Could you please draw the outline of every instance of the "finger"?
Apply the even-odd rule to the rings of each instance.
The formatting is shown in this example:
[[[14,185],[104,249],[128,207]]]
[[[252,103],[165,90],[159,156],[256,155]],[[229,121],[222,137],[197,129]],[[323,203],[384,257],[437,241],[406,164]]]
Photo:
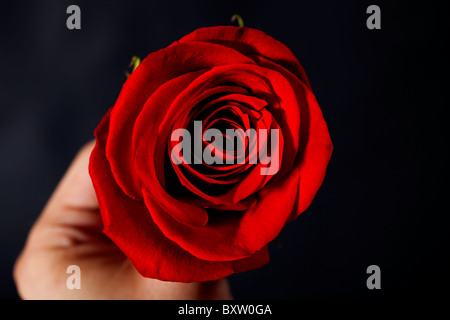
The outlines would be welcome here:
[[[94,142],[89,143],[80,150],[71,164],[30,232],[27,242],[27,246],[34,248],[72,248],[78,246],[83,243],[86,244],[92,243],[97,240],[106,241],[106,236],[102,233],[103,225],[96,196],[88,170],[90,154],[94,146]]]
[[[88,169],[90,155],[95,144],[95,141],[91,141],[82,148],[78,153],[55,191],[55,196],[54,200],[60,204],[68,207],[84,209],[94,209],[98,208],[98,203]]]
[[[84,146],[78,153],[68,169],[48,202],[46,207],[43,211],[42,220],[58,220],[62,219],[66,220],[70,219],[71,215],[75,214],[80,211],[93,211],[98,210],[98,203],[88,169],[90,155],[95,143],[94,141]]]

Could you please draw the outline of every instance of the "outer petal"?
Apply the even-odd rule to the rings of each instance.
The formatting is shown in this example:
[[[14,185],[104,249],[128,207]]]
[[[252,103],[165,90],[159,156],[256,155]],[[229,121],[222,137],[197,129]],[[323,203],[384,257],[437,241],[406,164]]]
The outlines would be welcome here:
[[[127,256],[143,276],[167,281],[188,282],[206,281],[219,279],[235,272],[241,272],[262,267],[269,259],[267,246],[248,258],[227,262],[205,261],[197,258],[182,249],[176,244],[165,237],[154,223],[145,205],[126,196],[116,183],[110,169],[104,150],[108,132],[109,122],[109,111],[103,119],[96,131],[97,142],[91,156],[89,169],[100,205],[105,234],[112,239]]]
[[[323,182],[328,164],[332,153],[333,147],[329,131],[315,96],[310,88],[300,81],[293,73],[279,65],[262,57],[256,56],[251,56],[259,65],[279,72],[290,82],[297,98],[300,109],[300,116],[302,120],[299,133],[300,141],[300,147],[296,161],[296,165],[300,170],[300,181],[298,210],[292,214],[291,220],[295,219],[301,213],[308,208]],[[282,171],[288,168],[283,167]]]
[[[221,44],[233,48],[246,55],[258,55],[277,63],[288,69],[310,88],[310,84],[305,72],[298,60],[289,48],[279,41],[269,36],[262,31],[246,27],[222,26],[218,26],[199,29],[185,36],[175,43],[188,43],[194,41],[198,41]]]
[[[144,118],[138,117],[133,133],[133,145],[142,145],[135,153],[133,158],[135,162],[132,169],[137,171],[142,187],[147,189],[152,195],[153,199],[168,213],[181,223],[200,226],[205,225],[208,219],[206,212],[203,208],[193,205],[187,202],[180,201],[171,196],[163,186],[166,181],[162,181],[164,174],[160,180],[157,174],[157,151],[155,147],[158,139],[158,132],[160,123],[165,116],[169,105],[173,99],[177,96],[178,92],[200,75],[202,71],[188,73],[170,80],[157,89],[147,101],[144,106],[144,110],[140,115],[147,115]],[[159,170],[164,170],[163,165],[159,165]]]
[[[265,188],[260,191],[260,199],[244,214],[225,214],[218,216],[210,217],[208,224],[203,227],[198,227],[182,225],[161,209],[144,189],[144,199],[147,206],[152,213],[153,219],[165,236],[177,243],[184,249],[200,259],[219,261],[230,261],[251,256],[264,247],[277,236],[288,220],[292,212],[296,208],[299,178],[298,168],[272,188]]]
[[[302,116],[305,115],[307,120],[301,128],[309,133],[301,136],[302,149],[298,156],[300,175],[299,196],[298,209],[296,214],[291,218],[294,218],[308,208],[321,185],[325,177],[327,166],[331,157],[333,147],[329,131],[315,96],[308,88],[304,87],[305,93],[305,98],[309,108],[302,111]]]

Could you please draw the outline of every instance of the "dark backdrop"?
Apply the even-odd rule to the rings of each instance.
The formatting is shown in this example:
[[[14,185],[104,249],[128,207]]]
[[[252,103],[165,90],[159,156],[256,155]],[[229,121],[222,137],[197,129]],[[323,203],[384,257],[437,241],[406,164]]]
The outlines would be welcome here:
[[[261,269],[229,277],[236,298],[370,298],[438,295],[448,284],[448,226],[447,183],[448,143],[444,110],[448,108],[448,54],[443,47],[448,43],[447,22],[448,6],[444,2],[390,1],[210,1],[80,1],[21,1],[2,2],[0,13],[0,205],[0,298],[18,298],[11,275],[13,263],[24,243],[28,231],[79,147],[92,138],[94,129],[109,106],[115,102],[125,78],[123,72],[133,54],[144,57],[150,52],[166,46],[186,34],[200,27],[230,24],[231,14],[240,13],[248,26],[262,30],[288,45],[304,66],[328,124],[335,148],[326,179],[311,207],[283,230],[279,238],[283,248],[271,247],[272,262]],[[66,7],[75,3],[81,7],[82,30],[69,31],[66,27]],[[371,4],[380,5],[382,12],[382,30],[366,29],[366,7]],[[372,264],[381,266],[381,290],[370,291],[366,287],[366,268]]]

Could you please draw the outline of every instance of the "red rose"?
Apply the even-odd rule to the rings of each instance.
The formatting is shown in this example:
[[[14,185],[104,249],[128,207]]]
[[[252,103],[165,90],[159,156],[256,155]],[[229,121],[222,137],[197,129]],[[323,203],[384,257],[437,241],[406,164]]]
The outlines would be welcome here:
[[[90,172],[97,195],[104,224],[104,231],[128,257],[143,276],[169,281],[192,282],[218,279],[233,273],[259,268],[269,261],[267,244],[277,236],[285,224],[294,219],[309,206],[323,180],[332,150],[332,144],[327,127],[304,70],[290,50],[280,42],[255,29],[232,27],[211,27],[197,30],[166,48],[150,54],[127,79],[116,103],[104,117],[95,132],[97,142],[91,156]],[[180,146],[174,134],[178,128],[193,131],[195,121],[202,121],[202,129],[192,139],[199,138],[204,152],[219,158],[243,161],[237,163],[209,163],[191,151],[176,149]],[[259,132],[266,129],[267,136],[242,136],[240,150],[220,149],[218,135],[208,140],[204,134],[210,128],[244,130],[252,128]],[[262,145],[267,148],[265,161],[251,162],[252,157],[261,155]],[[276,171],[263,173],[271,167]],[[277,131],[278,137],[268,134]]]

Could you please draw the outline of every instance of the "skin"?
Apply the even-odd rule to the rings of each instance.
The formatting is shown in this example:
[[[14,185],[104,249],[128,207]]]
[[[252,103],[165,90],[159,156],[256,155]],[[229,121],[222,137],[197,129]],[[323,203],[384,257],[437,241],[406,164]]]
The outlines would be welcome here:
[[[14,266],[14,278],[19,295],[24,299],[183,299],[232,299],[227,279],[199,283],[184,283],[168,282],[142,277],[132,264],[111,240],[102,233],[103,226],[96,197],[88,171],[89,156],[96,142],[91,142],[80,150],[29,233],[25,246]],[[79,265],[81,272],[81,289],[68,289],[66,283],[71,274],[66,273],[69,265]]]

